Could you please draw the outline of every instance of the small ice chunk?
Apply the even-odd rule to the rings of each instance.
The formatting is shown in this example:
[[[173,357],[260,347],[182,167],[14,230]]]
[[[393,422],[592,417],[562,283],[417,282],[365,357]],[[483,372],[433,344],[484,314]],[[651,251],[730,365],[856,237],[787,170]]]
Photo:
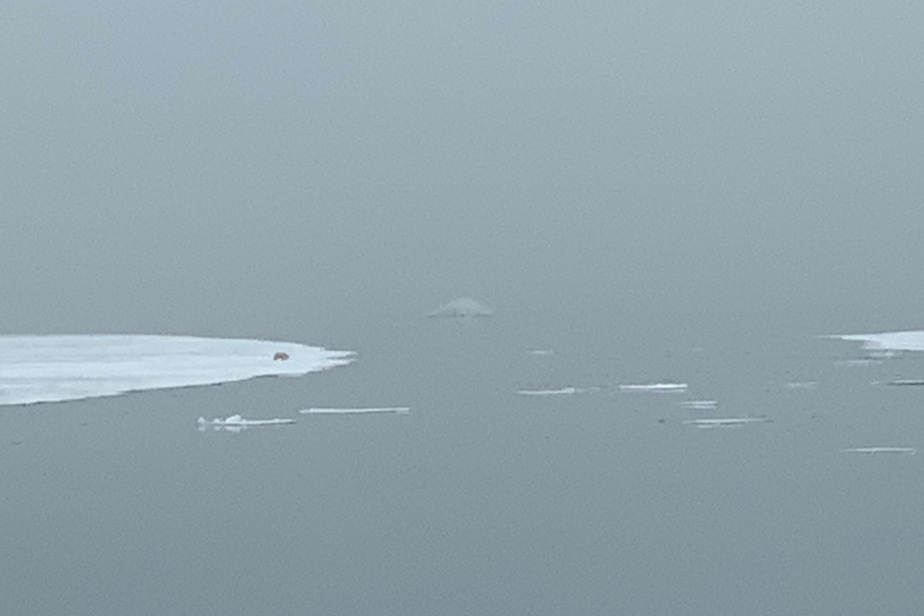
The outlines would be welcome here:
[[[539,357],[546,357],[554,355],[554,350],[545,349],[536,349],[530,350],[528,352],[529,355]]]
[[[814,389],[820,383],[817,381],[792,381],[784,384],[785,389],[794,390]]]
[[[627,384],[619,385],[619,390],[625,392],[643,392],[666,393],[685,392],[688,388],[687,383],[651,383],[649,384]]]
[[[686,401],[680,402],[680,406],[687,409],[696,410],[711,410],[716,408],[719,403],[715,400],[690,400]]]
[[[698,428],[704,429],[722,427],[738,427],[749,424],[770,422],[771,420],[765,417],[737,417],[733,418],[724,418],[702,419],[687,420],[682,423],[692,425]]]
[[[918,449],[911,447],[859,447],[857,448],[852,448],[842,449],[842,452],[849,453],[874,454],[890,454],[911,455],[915,455]]]
[[[484,305],[469,297],[462,297],[454,300],[430,312],[427,316],[433,318],[461,318],[484,317],[493,316],[493,311]]]
[[[372,407],[370,408],[309,408],[300,410],[299,413],[306,414],[384,414],[388,413],[399,414],[406,414],[410,412],[410,407]]]
[[[587,390],[574,387],[566,387],[558,389],[548,389],[526,390],[521,390],[517,391],[518,395],[537,396],[546,396],[569,395],[581,393]]]
[[[295,419],[286,418],[266,419],[246,419],[237,413],[224,419],[218,418],[209,421],[200,416],[197,422],[200,430],[204,430],[212,426],[215,430],[226,429],[232,431],[239,431],[244,428],[255,426],[286,425],[296,423]]]
[[[924,380],[916,379],[899,379],[886,382],[887,385],[898,386],[924,386]]]

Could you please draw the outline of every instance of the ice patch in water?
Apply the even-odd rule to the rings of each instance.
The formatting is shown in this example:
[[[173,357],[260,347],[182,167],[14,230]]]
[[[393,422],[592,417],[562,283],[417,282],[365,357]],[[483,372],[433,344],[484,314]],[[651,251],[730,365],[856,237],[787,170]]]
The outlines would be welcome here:
[[[649,384],[627,384],[619,385],[619,390],[625,392],[647,392],[664,393],[683,392],[688,389],[688,385],[684,383],[651,383]]]
[[[493,311],[482,304],[473,299],[468,297],[456,299],[430,312],[427,316],[433,318],[461,318],[484,317],[493,316]]]
[[[261,419],[253,420],[245,419],[240,415],[233,415],[223,419],[217,418],[210,421],[201,416],[197,421],[200,431],[205,431],[209,426],[216,430],[225,430],[233,432],[238,432],[246,428],[256,426],[289,425],[297,422],[293,419],[286,418],[272,419]]]
[[[0,336],[0,405],[15,405],[111,396],[134,391],[217,384],[267,376],[295,376],[346,364],[352,361],[352,353],[294,343],[244,339],[203,338],[183,336],[127,335],[69,335],[65,336]],[[273,360],[278,353],[284,353],[289,359]]]
[[[548,396],[567,395],[571,395],[585,392],[586,390],[574,387],[564,387],[566,388],[554,389],[520,390],[516,392],[520,395],[533,396]]]
[[[814,389],[819,385],[819,381],[792,381],[784,384],[784,388],[791,390],[801,390]]]
[[[687,409],[696,410],[711,410],[716,408],[719,402],[715,400],[691,400],[681,402],[680,406]]]
[[[378,414],[382,413],[405,414],[409,413],[410,407],[371,407],[369,408],[311,408],[299,410],[299,413],[306,414]]]
[[[705,429],[723,427],[738,427],[749,424],[770,422],[771,420],[765,417],[737,417],[735,418],[696,419],[684,421],[683,424],[693,425],[698,428]]]
[[[848,453],[871,454],[889,454],[910,455],[914,455],[917,453],[917,449],[912,447],[860,447],[854,448],[843,449],[842,452]]]

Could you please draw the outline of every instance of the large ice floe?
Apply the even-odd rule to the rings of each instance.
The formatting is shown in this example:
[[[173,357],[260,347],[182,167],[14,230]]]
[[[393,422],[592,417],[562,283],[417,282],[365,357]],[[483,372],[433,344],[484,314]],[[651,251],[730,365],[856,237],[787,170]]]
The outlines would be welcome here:
[[[489,308],[469,297],[462,297],[441,306],[427,314],[428,317],[435,318],[463,318],[488,317],[493,316],[493,311]]]
[[[0,405],[15,405],[111,396],[133,391],[219,384],[265,376],[295,376],[346,364],[352,361],[352,353],[294,343],[259,340],[147,335],[65,335],[61,336],[0,336]]]
[[[906,331],[866,334],[832,335],[825,337],[830,338],[863,343],[863,348],[870,351],[877,352],[877,357],[882,356],[888,357],[890,352],[907,351],[924,351],[924,330],[915,330],[913,331]]]

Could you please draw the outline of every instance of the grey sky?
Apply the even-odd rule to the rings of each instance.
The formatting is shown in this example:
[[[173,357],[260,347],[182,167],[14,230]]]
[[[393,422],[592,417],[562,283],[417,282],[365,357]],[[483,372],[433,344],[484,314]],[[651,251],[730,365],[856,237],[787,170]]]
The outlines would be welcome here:
[[[6,2],[0,27],[0,139],[2,330],[21,332],[52,330],[190,330],[234,334],[260,315],[321,320],[332,311],[426,311],[457,295],[479,296],[501,310],[548,309],[573,302],[597,311],[686,305],[689,311],[726,318],[764,306],[783,322],[829,301],[833,324],[855,325],[856,311],[870,315],[885,292],[902,305],[920,304],[920,293],[900,284],[923,273],[916,252],[924,211],[921,206],[923,8],[907,3],[583,3],[299,3],[42,3]],[[911,314],[890,314],[880,320],[910,327]]]

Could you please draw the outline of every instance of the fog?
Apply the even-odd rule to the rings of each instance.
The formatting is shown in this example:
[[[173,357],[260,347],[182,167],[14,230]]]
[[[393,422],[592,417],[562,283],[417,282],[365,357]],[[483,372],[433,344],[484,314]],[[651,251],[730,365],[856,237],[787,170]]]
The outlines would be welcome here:
[[[261,2],[59,3],[7,0],[0,19],[0,334],[166,334],[287,341],[357,352],[355,365],[299,378],[0,411],[0,479],[7,497],[0,589],[20,613],[208,613],[370,613],[595,613],[773,613],[846,613],[921,605],[903,574],[921,569],[917,456],[845,455],[922,447],[916,387],[869,387],[870,382],[920,378],[916,360],[871,361],[854,345],[814,336],[921,329],[924,172],[924,6],[912,3],[684,2]],[[299,417],[298,425],[198,434],[196,417],[295,418],[299,409],[379,409],[412,407],[406,416]],[[689,394],[516,395],[517,391],[550,393],[621,384],[689,384]],[[427,313],[459,296],[475,298],[493,311],[492,319],[426,319]],[[696,430],[693,423],[718,406],[718,419],[771,418],[736,430]],[[235,525],[259,531],[247,540],[224,533]],[[220,596],[203,599],[203,583]]]

